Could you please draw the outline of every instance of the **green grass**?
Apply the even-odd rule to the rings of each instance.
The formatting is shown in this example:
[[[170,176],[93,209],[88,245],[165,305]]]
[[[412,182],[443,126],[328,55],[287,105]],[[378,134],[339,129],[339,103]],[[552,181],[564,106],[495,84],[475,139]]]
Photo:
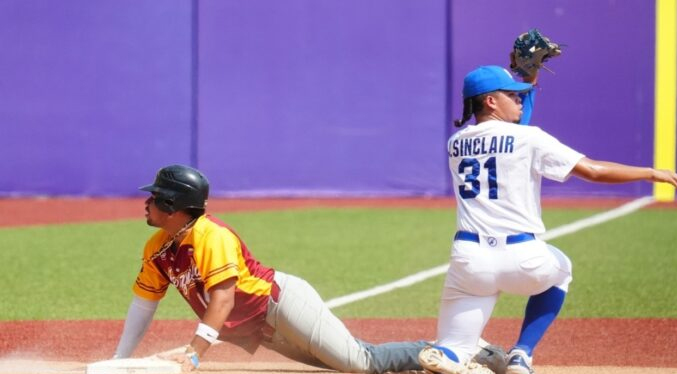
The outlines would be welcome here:
[[[455,225],[454,211],[418,209],[317,209],[223,214],[217,215],[233,226],[257,257],[265,264],[306,279],[327,299],[373,287],[447,262],[451,238]],[[0,229],[0,262],[4,265],[0,277],[0,320],[65,319],[123,319],[132,296],[131,287],[139,267],[142,246],[153,230],[141,220],[104,223],[72,224]],[[562,317],[654,317],[677,318],[677,254],[675,250],[677,211],[649,209],[550,241],[570,256],[574,264],[574,280],[562,313]],[[444,276],[438,276],[421,283],[335,309],[340,317],[435,317]],[[545,226],[552,228],[594,214],[597,210],[548,209],[544,211]],[[195,318],[174,290],[170,290],[155,318]],[[493,316],[517,317],[522,314],[525,298],[502,295]]]
[[[578,317],[598,316],[605,317],[660,317],[677,318],[677,255],[675,243],[677,239],[677,212],[664,210],[647,210],[609,222],[603,225],[552,241],[553,244],[566,251],[574,263],[574,281],[571,285],[571,294],[563,311],[565,316]]]

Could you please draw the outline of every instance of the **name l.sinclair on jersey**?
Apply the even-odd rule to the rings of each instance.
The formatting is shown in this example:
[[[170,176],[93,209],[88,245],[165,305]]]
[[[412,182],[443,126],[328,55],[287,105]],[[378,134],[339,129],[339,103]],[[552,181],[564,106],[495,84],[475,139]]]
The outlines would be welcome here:
[[[455,139],[451,142],[449,152],[451,157],[460,157],[487,154],[512,153],[514,149],[514,136],[506,135],[500,135],[502,136],[479,137],[459,139]]]

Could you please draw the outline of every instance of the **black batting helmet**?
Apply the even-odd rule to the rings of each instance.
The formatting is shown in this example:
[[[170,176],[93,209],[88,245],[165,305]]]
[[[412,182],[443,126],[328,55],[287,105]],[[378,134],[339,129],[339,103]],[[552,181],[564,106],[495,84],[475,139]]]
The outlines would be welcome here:
[[[141,190],[151,192],[155,194],[155,204],[163,211],[170,213],[190,208],[205,209],[209,193],[209,183],[206,177],[199,171],[193,168],[182,165],[172,165],[161,168],[157,173],[154,183],[138,188]]]

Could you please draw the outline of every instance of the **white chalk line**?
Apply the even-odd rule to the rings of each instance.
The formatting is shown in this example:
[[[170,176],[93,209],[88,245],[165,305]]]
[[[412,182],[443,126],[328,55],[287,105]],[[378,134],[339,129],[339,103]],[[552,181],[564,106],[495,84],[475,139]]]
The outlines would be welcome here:
[[[637,199],[613,209],[593,216],[566,224],[550,230],[539,236],[542,240],[549,240],[576,232],[632,213],[654,202],[655,201],[653,197],[648,196]],[[430,278],[446,273],[448,268],[448,264],[444,264],[439,266],[413,274],[392,282],[361,291],[328,300],[326,303],[329,308],[334,308],[347,305],[358,301],[406,287],[422,282]],[[170,354],[183,352],[184,347],[179,347],[174,349],[148,356],[147,358],[153,358]],[[219,340],[214,344],[220,344]]]
[[[549,240],[572,233],[624,216],[640,209],[654,202],[653,197],[643,197],[632,201],[614,209],[563,225],[548,231],[538,237],[544,240]],[[368,289],[332,299],[326,302],[330,309],[346,305],[368,298],[392,291],[396,289],[410,286],[436,276],[447,273],[448,264],[444,264],[433,268],[419,272],[395,281]]]
[[[654,202],[654,198],[650,196],[646,196],[627,203],[614,209],[577,221],[549,230],[538,237],[545,241],[549,240],[572,233],[627,215],[636,211]]]

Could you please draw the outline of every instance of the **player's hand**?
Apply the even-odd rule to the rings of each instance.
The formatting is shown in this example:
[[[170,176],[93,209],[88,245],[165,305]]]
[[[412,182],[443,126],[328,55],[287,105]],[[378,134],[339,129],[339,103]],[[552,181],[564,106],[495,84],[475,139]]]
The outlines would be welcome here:
[[[188,373],[194,371],[198,368],[199,364],[199,360],[197,355],[195,351],[188,345],[184,353],[175,353],[167,355],[161,355],[160,358],[176,362],[180,364],[182,373]]]
[[[677,188],[677,174],[670,170],[664,170],[654,169],[652,179],[652,181],[657,182],[669,183]]]
[[[528,83],[534,85],[536,85],[538,81],[539,69],[538,69],[530,75],[526,75],[522,76],[522,78],[523,82]],[[511,51],[509,55],[511,70],[512,68],[513,72],[517,65],[515,58],[515,51]]]

